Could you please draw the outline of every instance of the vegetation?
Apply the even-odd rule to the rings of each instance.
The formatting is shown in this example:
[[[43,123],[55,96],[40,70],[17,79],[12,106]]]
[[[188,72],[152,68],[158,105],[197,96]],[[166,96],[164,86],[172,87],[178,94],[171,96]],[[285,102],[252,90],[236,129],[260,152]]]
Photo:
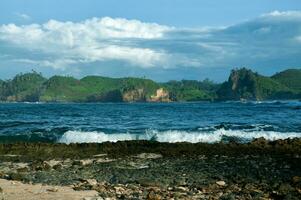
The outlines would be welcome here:
[[[44,83],[44,91],[40,99],[42,101],[58,101],[89,102],[106,101],[115,102],[119,102],[123,101],[123,95],[127,92],[139,90],[143,90],[143,95],[139,98],[143,98],[145,99],[155,93],[155,92],[159,87],[159,85],[151,80],[134,78],[123,78],[117,79],[105,77],[95,76],[88,76],[80,80],[70,77],[54,76]],[[140,99],[133,99],[133,101],[140,101]]]
[[[289,69],[282,72],[278,73],[271,77],[271,78],[280,83],[294,90],[301,92],[301,69]]]
[[[203,81],[186,80],[178,81],[170,81],[162,85],[168,90],[170,94],[170,97],[172,101],[211,101],[215,99],[216,99],[216,89],[217,91],[219,85],[212,82],[207,79]]]
[[[271,77],[262,76],[245,68],[232,70],[228,81],[221,84],[216,84],[207,79],[203,81],[188,80],[176,81],[171,81],[164,83],[157,83],[149,79],[137,78],[112,78],[97,76],[88,76],[79,80],[72,77],[62,76],[54,76],[48,79],[44,78],[40,73],[34,72],[23,74],[18,74],[11,80],[4,81],[0,79],[0,101],[29,102],[43,101],[44,102],[133,102],[138,101],[142,102],[149,101],[204,101],[227,100],[256,100],[279,99],[301,99],[301,70],[288,70],[278,73]]]
[[[218,89],[217,94],[220,100],[261,100],[284,99],[296,99],[300,98],[300,93],[294,88],[289,86],[289,84],[283,84],[283,82],[290,83],[290,80],[286,80],[282,75],[282,82],[277,80],[276,78],[270,77],[266,77],[253,72],[250,70],[245,68],[241,68],[243,69],[232,70],[231,74],[227,82],[223,83],[219,90]],[[298,79],[301,80],[301,75]],[[291,79],[288,76],[287,79]]]
[[[13,78],[15,79],[4,82],[5,81],[0,81],[0,96],[1,100],[14,101],[38,101],[41,93],[41,85],[47,80],[42,75],[34,71],[32,73],[20,74],[19,74]]]

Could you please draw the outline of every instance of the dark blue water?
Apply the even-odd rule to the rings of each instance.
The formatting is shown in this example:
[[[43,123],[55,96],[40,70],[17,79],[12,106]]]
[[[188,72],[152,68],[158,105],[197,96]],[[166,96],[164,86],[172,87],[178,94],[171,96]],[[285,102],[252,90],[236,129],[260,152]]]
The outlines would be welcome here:
[[[301,102],[293,101],[277,102],[251,102],[247,103],[235,102],[213,103],[163,103],[157,104],[143,103],[121,104],[37,104],[15,103],[6,103],[0,104],[0,142],[7,142],[25,141],[58,142],[62,142],[66,143],[75,142],[96,142],[143,139],[150,140],[155,140],[163,142],[179,142],[183,141],[192,142],[218,142],[222,140],[227,140],[248,141],[254,138],[263,137],[271,140],[295,137],[301,137]]]

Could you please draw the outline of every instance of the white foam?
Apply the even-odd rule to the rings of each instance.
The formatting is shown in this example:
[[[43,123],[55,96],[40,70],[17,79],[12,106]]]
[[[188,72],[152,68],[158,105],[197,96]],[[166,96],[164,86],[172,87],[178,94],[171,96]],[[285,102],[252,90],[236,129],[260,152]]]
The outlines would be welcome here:
[[[204,132],[201,131],[197,132],[191,132],[174,130],[166,131],[158,132],[160,131],[151,130],[147,131],[143,134],[120,133],[108,134],[101,132],[92,132],[72,131],[68,131],[59,139],[58,143],[95,143],[112,142],[134,140],[155,140],[161,142],[167,142],[171,143],[182,142],[199,143],[197,142],[209,143],[213,143],[220,142],[224,136],[231,137],[235,137],[240,138],[244,140],[250,140],[262,137],[268,140],[274,140],[292,138],[301,137],[301,133],[295,132],[289,132],[285,133],[272,131],[255,131],[233,130],[217,129],[219,130]]]

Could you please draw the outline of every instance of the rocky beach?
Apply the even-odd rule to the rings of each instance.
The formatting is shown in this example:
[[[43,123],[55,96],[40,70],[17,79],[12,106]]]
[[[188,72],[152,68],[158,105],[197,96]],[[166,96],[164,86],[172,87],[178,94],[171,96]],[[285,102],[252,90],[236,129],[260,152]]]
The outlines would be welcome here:
[[[270,141],[260,138],[249,143],[241,144],[235,142],[210,144],[200,143],[193,144],[189,143],[163,143],[148,141],[132,141],[112,143],[92,144],[68,144],[30,143],[0,144],[0,183],[2,199],[25,199],[42,199],[142,199],[232,199],[301,199],[301,139],[291,139]]]

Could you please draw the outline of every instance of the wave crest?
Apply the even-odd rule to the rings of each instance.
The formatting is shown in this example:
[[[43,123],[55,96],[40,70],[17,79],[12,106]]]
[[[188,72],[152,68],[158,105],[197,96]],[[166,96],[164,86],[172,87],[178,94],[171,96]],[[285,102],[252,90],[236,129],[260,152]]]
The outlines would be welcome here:
[[[115,142],[119,141],[140,140],[154,140],[159,142],[163,142],[174,143],[179,142],[200,143],[198,142],[207,143],[214,143],[222,141],[226,138],[236,138],[240,141],[245,142],[258,138],[262,137],[268,140],[274,140],[301,137],[301,133],[297,132],[285,132],[287,133],[272,131],[256,131],[234,130],[226,130],[223,128],[214,131],[210,131],[206,132],[198,131],[193,132],[177,130],[162,131],[152,130],[148,130],[141,134],[121,133],[108,134],[103,132],[95,132],[73,131],[68,131],[64,133],[58,142],[70,144],[71,143],[92,143]]]

